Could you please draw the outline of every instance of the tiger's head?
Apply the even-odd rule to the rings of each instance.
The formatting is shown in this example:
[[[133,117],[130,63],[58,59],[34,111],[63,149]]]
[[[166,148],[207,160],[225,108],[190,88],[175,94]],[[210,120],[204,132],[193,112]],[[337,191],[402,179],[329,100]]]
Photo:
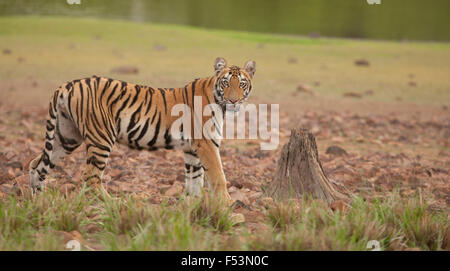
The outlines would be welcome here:
[[[215,60],[214,67],[216,76],[217,76],[214,87],[214,95],[216,103],[220,105],[225,109],[231,111],[239,112],[240,105],[247,100],[252,89],[251,81],[256,69],[256,63],[253,61],[247,61],[242,68],[235,66],[227,66],[227,63],[225,59],[219,57]]]

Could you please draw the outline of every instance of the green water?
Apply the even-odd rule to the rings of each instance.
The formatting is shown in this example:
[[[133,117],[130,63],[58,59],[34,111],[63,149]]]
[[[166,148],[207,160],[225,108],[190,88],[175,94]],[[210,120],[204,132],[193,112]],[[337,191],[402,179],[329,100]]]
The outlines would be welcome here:
[[[70,5],[64,0],[0,0],[0,15],[60,15],[115,18],[127,20],[182,24],[210,28],[274,33],[307,35],[309,34],[336,37],[405,40],[427,40],[450,41],[450,0],[381,0],[381,5],[369,5],[366,0],[230,0],[226,1],[206,0],[82,0],[80,5]]]

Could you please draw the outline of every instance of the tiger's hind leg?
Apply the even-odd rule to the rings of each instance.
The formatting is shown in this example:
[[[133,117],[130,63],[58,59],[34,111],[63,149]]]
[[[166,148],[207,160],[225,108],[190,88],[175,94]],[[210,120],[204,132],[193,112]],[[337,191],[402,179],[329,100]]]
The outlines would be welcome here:
[[[89,137],[85,141],[87,149],[87,156],[86,167],[82,175],[82,180],[91,186],[101,186],[101,179],[109,157],[111,151],[115,141],[115,138],[109,138],[110,142],[106,141],[102,142],[102,143],[94,141]]]
[[[204,184],[204,169],[202,164],[197,154],[191,151],[184,151],[185,171],[185,190],[187,194],[195,196],[199,195]]]
[[[67,155],[73,152],[82,143],[82,139],[78,130],[73,122],[69,117],[68,113],[64,113],[64,108],[57,107],[56,111],[51,103],[50,105],[49,114],[46,127],[45,146],[43,152],[30,162],[30,167],[29,171],[30,175],[30,185],[34,194],[37,190],[41,190],[42,183],[45,179],[47,175],[57,162]]]

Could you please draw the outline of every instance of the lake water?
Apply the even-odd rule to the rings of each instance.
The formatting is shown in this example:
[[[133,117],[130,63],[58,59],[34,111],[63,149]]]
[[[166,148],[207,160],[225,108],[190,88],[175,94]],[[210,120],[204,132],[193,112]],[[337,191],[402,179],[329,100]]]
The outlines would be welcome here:
[[[136,21],[146,21],[189,25],[210,28],[288,34],[357,38],[406,40],[427,40],[450,41],[450,0],[380,0],[381,4],[368,5],[367,0],[231,0],[225,1],[203,0],[48,0],[0,0],[0,15],[62,15],[96,17],[115,18]],[[66,1],[73,2],[79,1],[82,3],[70,5]]]

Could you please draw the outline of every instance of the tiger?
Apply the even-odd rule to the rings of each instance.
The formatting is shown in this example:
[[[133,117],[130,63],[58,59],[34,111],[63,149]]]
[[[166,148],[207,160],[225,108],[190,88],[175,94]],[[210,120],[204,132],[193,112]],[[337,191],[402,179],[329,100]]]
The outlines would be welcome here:
[[[252,80],[256,70],[256,62],[251,60],[247,61],[242,68],[235,66],[229,66],[224,58],[218,57],[214,63],[214,74],[208,77],[196,79],[181,88],[159,88],[129,83],[119,80],[96,76],[70,81],[57,88],[50,101],[46,124],[45,143],[42,153],[30,162],[29,171],[29,179],[33,194],[42,190],[42,185],[50,171],[61,159],[73,152],[83,143],[85,143],[87,156],[85,167],[81,175],[81,180],[88,185],[101,185],[101,181],[111,150],[116,142],[134,149],[154,151],[160,148],[171,149],[180,149],[184,152],[185,172],[185,194],[196,196],[202,191],[205,177],[214,196],[219,197],[229,205],[233,204],[227,188],[219,150],[221,138],[186,138],[173,136],[171,128],[175,119],[170,113],[175,104],[184,104],[194,111],[194,96],[201,96],[203,109],[207,104],[217,104],[224,114],[228,108],[235,110],[248,99],[252,89]],[[201,118],[203,123],[215,115]]]

